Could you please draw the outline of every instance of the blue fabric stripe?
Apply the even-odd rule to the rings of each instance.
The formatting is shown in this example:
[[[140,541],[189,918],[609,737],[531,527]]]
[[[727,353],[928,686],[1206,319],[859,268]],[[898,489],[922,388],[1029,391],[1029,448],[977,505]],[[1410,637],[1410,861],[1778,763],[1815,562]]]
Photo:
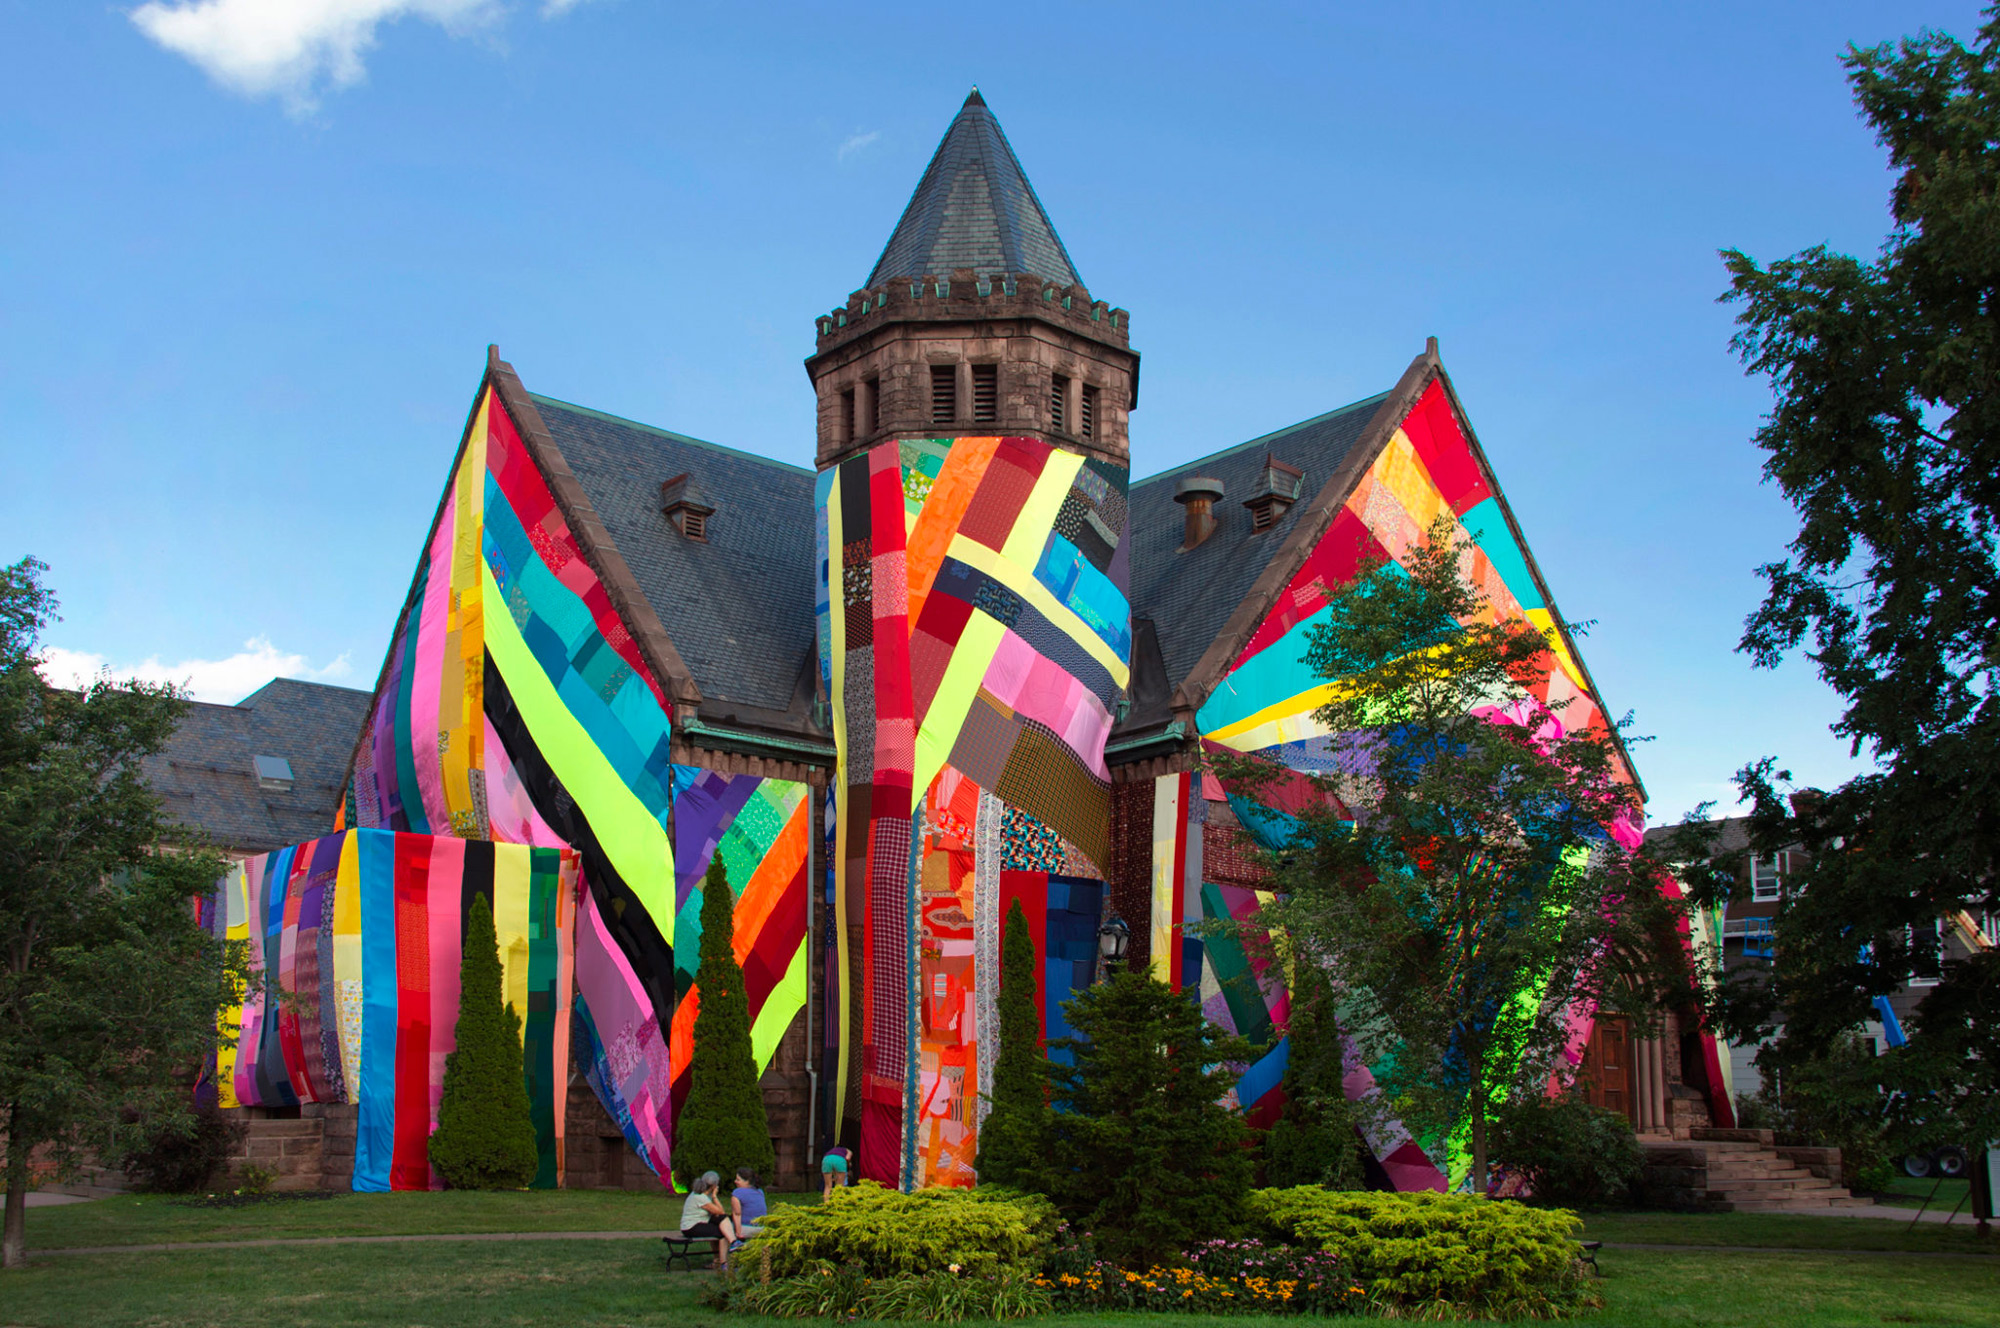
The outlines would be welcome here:
[[[356,830],[363,971],[362,1039],[358,1083],[350,1087],[351,1100],[358,1103],[357,1134],[352,1189],[365,1192],[388,1192],[394,1137],[394,1066],[397,1035],[397,986],[394,887],[395,835],[387,830]]]

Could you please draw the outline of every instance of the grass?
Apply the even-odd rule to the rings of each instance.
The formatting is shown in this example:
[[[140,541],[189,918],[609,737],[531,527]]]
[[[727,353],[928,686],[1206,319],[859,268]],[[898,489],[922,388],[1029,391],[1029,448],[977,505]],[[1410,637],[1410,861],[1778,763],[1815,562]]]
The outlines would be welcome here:
[[[115,1328],[255,1328],[347,1325],[446,1328],[559,1322],[574,1328],[758,1328],[771,1322],[724,1314],[697,1303],[707,1274],[666,1273],[657,1241],[548,1241],[313,1246],[65,1256],[37,1259],[27,1272],[0,1275],[0,1327],[34,1328],[87,1323]],[[1588,1216],[1588,1236],[1609,1242],[1687,1246],[1667,1251],[1606,1249],[1599,1255],[1608,1307],[1583,1322],[1608,1328],[1839,1328],[1862,1324],[1991,1325],[2000,1299],[2000,1264],[1995,1241],[1978,1242],[1967,1229],[1775,1214],[1674,1215],[1613,1213]],[[158,1197],[130,1197],[29,1211],[29,1249],[280,1237],[663,1229],[677,1222],[680,1201],[661,1194],[567,1192],[358,1195],[230,1209],[192,1209]],[[1091,1314],[1037,1319],[1033,1328],[1261,1328],[1299,1320]],[[1715,1246],[1773,1246],[1773,1253],[1724,1251]],[[1895,1250],[1961,1256],[1898,1259]]]
[[[1892,1181],[1887,1191],[1877,1195],[1878,1201],[1887,1205],[1917,1210],[1936,1187],[1935,1197],[1930,1198],[1930,1209],[1950,1214],[1957,1205],[1960,1220],[1965,1220],[1970,1214],[1969,1179],[1914,1178],[1898,1175]]]
[[[1923,1252],[1993,1256],[2000,1253],[2000,1237],[1978,1238],[1973,1224],[1963,1217],[1951,1225],[1921,1223],[1912,1228],[1909,1222],[1875,1218],[1845,1218],[1775,1213],[1731,1213],[1691,1214],[1614,1212],[1584,1214],[1586,1238],[1615,1243],[1701,1246],[1748,1246],[1783,1249]]]
[[[406,1328],[503,1328],[558,1322],[569,1328],[749,1328],[770,1322],[709,1311],[695,1299],[708,1274],[663,1273],[656,1241],[551,1241],[318,1247],[59,1257],[39,1261],[26,1273],[0,1275],[0,1323],[21,1328],[56,1328],[85,1323],[112,1328],[267,1328],[274,1322],[290,1328]],[[1829,1328],[1890,1323],[1956,1328],[1991,1324],[2000,1295],[2000,1260],[1820,1254],[1796,1255],[1607,1251],[1603,1255],[1607,1308],[1583,1323],[1618,1327]],[[1097,1314],[1056,1316],[1034,1321],[1035,1328],[1142,1328],[1256,1328],[1301,1320]]]
[[[340,1194],[331,1198],[291,1201],[280,1199],[247,1207],[215,1209],[191,1207],[166,1196],[132,1195],[28,1210],[26,1234],[29,1251],[94,1246],[350,1235],[465,1234],[550,1231],[663,1231],[678,1226],[683,1198],[660,1191],[647,1193],[578,1190],[484,1193],[458,1191],[386,1194]],[[772,1194],[772,1203],[794,1202],[817,1196]]]

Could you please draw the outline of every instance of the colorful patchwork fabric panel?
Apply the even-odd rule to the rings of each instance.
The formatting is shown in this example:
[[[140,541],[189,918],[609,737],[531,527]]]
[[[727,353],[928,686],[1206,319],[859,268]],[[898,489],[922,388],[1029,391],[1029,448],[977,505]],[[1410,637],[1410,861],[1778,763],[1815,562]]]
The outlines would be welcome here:
[[[823,664],[834,706],[841,794],[836,868],[842,898],[853,890],[861,901],[861,1028],[842,1039],[835,1097],[845,1103],[859,1044],[859,1174],[894,1182],[913,1147],[905,1105],[914,1095],[915,1015],[923,850],[915,824],[919,801],[947,767],[1044,824],[1098,865],[1108,857],[1109,777],[1102,753],[1130,662],[1125,470],[1024,438],[895,440],[850,458],[820,475],[818,492],[825,590],[819,604]],[[837,940],[843,957],[854,938]]]
[[[582,550],[499,395],[483,389],[392,649],[354,777],[355,817],[361,825],[577,850],[589,891],[579,972],[594,1059],[587,1075],[648,1166],[665,1175],[673,1093],[685,1094],[702,875],[712,854],[721,851],[737,896],[736,941],[751,996],[754,1050],[764,1066],[805,999],[806,842],[810,820],[803,784],[712,774],[670,761],[671,705]]]
[[[466,913],[476,895],[493,905],[503,996],[522,1018],[524,1061],[540,1160],[535,1184],[546,1189],[561,1184],[568,1069],[578,861],[569,851],[367,829],[342,832],[244,861],[218,885],[217,925],[244,932],[253,976],[240,1011],[230,1012],[240,1030],[236,1046],[218,1058],[219,1098],[225,1105],[272,1106],[351,1102],[358,1107],[355,1190],[438,1188],[426,1151],[441,1097],[445,1062],[454,1045]]]
[[[1259,754],[1303,775],[1355,768],[1356,748],[1346,736],[1328,730],[1313,713],[1330,698],[1331,686],[1304,663],[1312,629],[1328,620],[1330,591],[1353,578],[1370,559],[1396,563],[1422,544],[1433,521],[1442,515],[1474,546],[1467,574],[1486,596],[1497,619],[1527,621],[1552,639],[1544,670],[1530,689],[1537,708],[1516,713],[1481,711],[1496,722],[1541,724],[1556,730],[1606,730],[1606,721],[1581,666],[1560,634],[1525,551],[1440,381],[1427,387],[1359,482],[1197,716],[1205,747]],[[1253,800],[1230,793],[1229,802],[1246,834],[1268,849],[1282,846],[1296,824],[1295,813],[1321,794],[1303,779],[1293,779]],[[1407,1132],[1390,1122],[1375,1151],[1399,1187],[1443,1188],[1444,1176]],[[1365,1066],[1349,1072],[1349,1095],[1377,1091]],[[1168,852],[1156,809],[1156,877]],[[1636,844],[1637,823],[1606,828],[1619,840]],[[1247,1105],[1261,1085],[1253,1069],[1239,1089]],[[1212,954],[1202,980],[1215,974],[1218,996],[1227,989]],[[1155,932],[1162,930],[1163,887],[1156,883]],[[1166,916],[1191,919],[1199,911],[1182,905]],[[1432,1142],[1441,1157],[1457,1153],[1447,1141]],[[1247,1007],[1227,1010],[1232,1019],[1255,1015]]]

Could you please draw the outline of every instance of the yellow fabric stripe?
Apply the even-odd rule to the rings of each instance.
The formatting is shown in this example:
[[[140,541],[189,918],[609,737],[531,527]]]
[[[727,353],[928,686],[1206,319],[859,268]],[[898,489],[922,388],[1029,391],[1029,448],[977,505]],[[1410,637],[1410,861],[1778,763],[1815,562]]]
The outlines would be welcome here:
[[[668,945],[673,943],[675,908],[672,848],[664,829],[635,795],[562,702],[508,614],[498,612],[486,619],[486,644],[530,730],[534,742],[562,784],[584,810],[608,858],[648,912]],[[494,603],[504,603],[490,569],[482,565],[482,590]]]
[[[495,845],[493,904],[497,947],[502,965],[502,999],[512,1004],[521,1021],[524,1044],[528,1010],[529,990],[531,890],[531,846],[504,844]]]
[[[1031,571],[1038,563],[1065,498],[1083,462],[1081,455],[1058,451],[1051,454],[1011,529],[1001,553],[1005,558]]]
[[[1151,940],[1150,963],[1153,976],[1162,983],[1170,980],[1170,959],[1174,924],[1173,891],[1177,866],[1175,859],[1176,829],[1181,820],[1179,774],[1155,776],[1153,815]]]
[[[351,829],[345,836],[337,868],[332,915],[334,973],[343,1078],[352,1101],[359,1086],[363,1030],[362,1003],[365,960],[361,933],[358,834]]]
[[[1107,669],[1116,685],[1123,689],[1129,682],[1129,667],[1098,634],[1032,575],[1032,562],[1027,569],[965,535],[956,535],[952,542],[950,556],[993,577],[1033,606]]]
[[[837,757],[834,783],[836,826],[833,862],[835,885],[833,902],[838,970],[841,986],[837,1012],[828,1012],[838,1023],[832,1132],[838,1138],[847,1100],[853,1029],[849,931],[846,904],[848,882],[846,856],[851,810],[844,776],[849,767],[848,736],[845,709],[845,630],[841,472],[835,469],[826,500],[828,534],[827,565],[829,604],[830,698]]]
[[[1007,628],[983,612],[974,611],[968,619],[916,739],[915,788],[927,790],[947,761]]]
[[[807,944],[803,940],[787,966],[785,974],[768,994],[751,1031],[753,1059],[760,1075],[769,1065],[785,1033],[805,1002],[807,994]]]
[[[218,1104],[223,1107],[235,1107],[241,1105],[233,1091],[233,1074],[242,1019],[243,999],[248,986],[239,980],[235,985],[230,1002],[219,1011],[217,1022],[218,1033],[217,1074]],[[247,944],[249,934],[246,874],[242,860],[233,860],[224,875],[220,903],[224,916],[225,941]]]
[[[483,507],[489,422],[494,395],[489,388],[479,407],[454,483],[455,516],[446,640],[442,663],[439,720],[446,737],[441,759],[442,786],[454,834],[484,839],[489,830],[480,820],[471,787],[471,771],[483,769],[483,634],[480,571],[483,565]]]

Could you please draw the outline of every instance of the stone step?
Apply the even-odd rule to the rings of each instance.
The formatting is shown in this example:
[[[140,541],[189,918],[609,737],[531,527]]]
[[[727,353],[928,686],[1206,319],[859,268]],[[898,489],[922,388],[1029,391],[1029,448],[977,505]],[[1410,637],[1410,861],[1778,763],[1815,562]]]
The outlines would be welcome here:
[[[1717,1177],[1712,1172],[1707,1179],[1707,1188],[1712,1191],[1751,1192],[1761,1192],[1785,1190],[1810,1190],[1828,1187],[1831,1183],[1822,1178],[1807,1176],[1776,1178]]]
[[[1733,1181],[1770,1180],[1795,1180],[1808,1178],[1813,1174],[1805,1168],[1712,1166],[1706,1169],[1706,1173],[1712,1181],[1727,1180]]]
[[[322,1122],[318,1119],[254,1119],[246,1122],[245,1137],[253,1139],[272,1138],[318,1137],[322,1130]]]

